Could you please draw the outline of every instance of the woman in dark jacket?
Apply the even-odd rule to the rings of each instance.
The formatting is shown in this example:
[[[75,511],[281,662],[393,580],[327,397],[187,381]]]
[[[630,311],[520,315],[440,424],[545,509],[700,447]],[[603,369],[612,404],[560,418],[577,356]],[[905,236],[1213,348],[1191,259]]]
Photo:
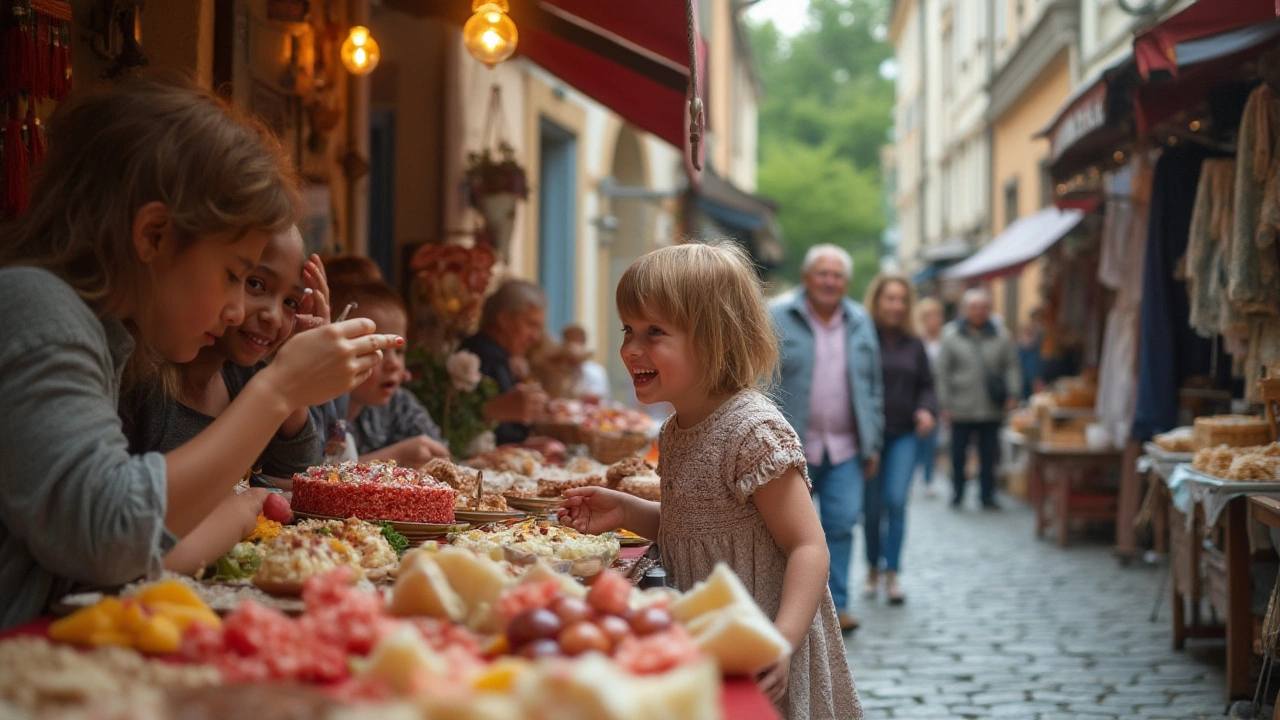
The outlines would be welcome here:
[[[885,435],[879,472],[867,483],[864,503],[866,548],[870,570],[865,589],[867,597],[874,597],[878,590],[881,570],[885,575],[886,594],[890,604],[901,604],[906,598],[897,581],[905,527],[905,508],[921,438],[929,436],[936,426],[937,405],[930,362],[924,344],[915,333],[913,318],[914,292],[909,281],[901,275],[879,275],[871,282],[865,304],[875,323],[880,344],[884,382]]]

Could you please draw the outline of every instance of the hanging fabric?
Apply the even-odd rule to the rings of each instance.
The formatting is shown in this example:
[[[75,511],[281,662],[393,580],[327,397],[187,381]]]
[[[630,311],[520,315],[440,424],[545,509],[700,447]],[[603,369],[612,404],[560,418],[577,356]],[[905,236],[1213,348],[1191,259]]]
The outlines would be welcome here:
[[[1280,143],[1280,112],[1274,92],[1265,83],[1258,86],[1249,97],[1241,122],[1237,155],[1234,203],[1234,221],[1230,254],[1224,264],[1228,274],[1227,299],[1243,312],[1270,315],[1280,314],[1280,260],[1274,242],[1268,242],[1274,235],[1260,234],[1260,221],[1264,194],[1276,148]]]

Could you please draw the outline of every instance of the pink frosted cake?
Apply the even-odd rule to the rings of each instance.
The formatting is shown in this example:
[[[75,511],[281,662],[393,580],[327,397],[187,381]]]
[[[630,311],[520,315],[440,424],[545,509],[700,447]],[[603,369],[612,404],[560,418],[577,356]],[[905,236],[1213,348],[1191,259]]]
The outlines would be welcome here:
[[[343,464],[313,467],[294,476],[292,502],[294,510],[342,518],[354,517],[365,520],[386,520],[446,524],[453,523],[456,490],[411,468],[398,467],[394,462],[375,462],[364,464],[348,462]]]

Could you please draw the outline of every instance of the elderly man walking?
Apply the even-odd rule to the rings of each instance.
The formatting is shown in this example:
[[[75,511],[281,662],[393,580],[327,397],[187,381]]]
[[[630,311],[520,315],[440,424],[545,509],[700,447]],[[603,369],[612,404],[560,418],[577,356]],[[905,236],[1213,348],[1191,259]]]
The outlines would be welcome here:
[[[1005,412],[1016,407],[1022,384],[1020,365],[1016,349],[1007,332],[991,320],[992,298],[986,289],[976,288],[966,291],[961,300],[961,316],[945,328],[935,368],[935,383],[943,416],[952,426],[951,456],[953,472],[953,507],[962,505],[967,480],[965,473],[968,449],[971,439],[976,439],[979,458],[980,500],[985,509],[999,509],[995,497],[995,469],[998,453],[999,429]]]
[[[802,265],[803,289],[774,301],[770,308],[780,336],[782,355],[779,399],[784,414],[803,441],[813,492],[820,504],[820,517],[830,554],[830,589],[844,631],[855,629],[859,623],[847,612],[849,576],[853,549],[853,531],[862,510],[865,478],[876,474],[884,430],[883,381],[876,329],[866,309],[846,296],[853,265],[848,252],[834,245],[817,245],[808,250]]]

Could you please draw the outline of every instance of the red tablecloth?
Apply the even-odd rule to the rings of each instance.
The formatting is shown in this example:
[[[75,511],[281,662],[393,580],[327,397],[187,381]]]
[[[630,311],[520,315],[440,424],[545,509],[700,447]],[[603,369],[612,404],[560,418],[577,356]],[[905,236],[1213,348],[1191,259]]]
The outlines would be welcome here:
[[[780,716],[772,705],[751,680],[744,678],[731,678],[724,681],[722,697],[723,717],[727,720],[779,720]],[[27,635],[46,637],[52,617],[44,617],[21,626],[0,632],[0,640]]]

